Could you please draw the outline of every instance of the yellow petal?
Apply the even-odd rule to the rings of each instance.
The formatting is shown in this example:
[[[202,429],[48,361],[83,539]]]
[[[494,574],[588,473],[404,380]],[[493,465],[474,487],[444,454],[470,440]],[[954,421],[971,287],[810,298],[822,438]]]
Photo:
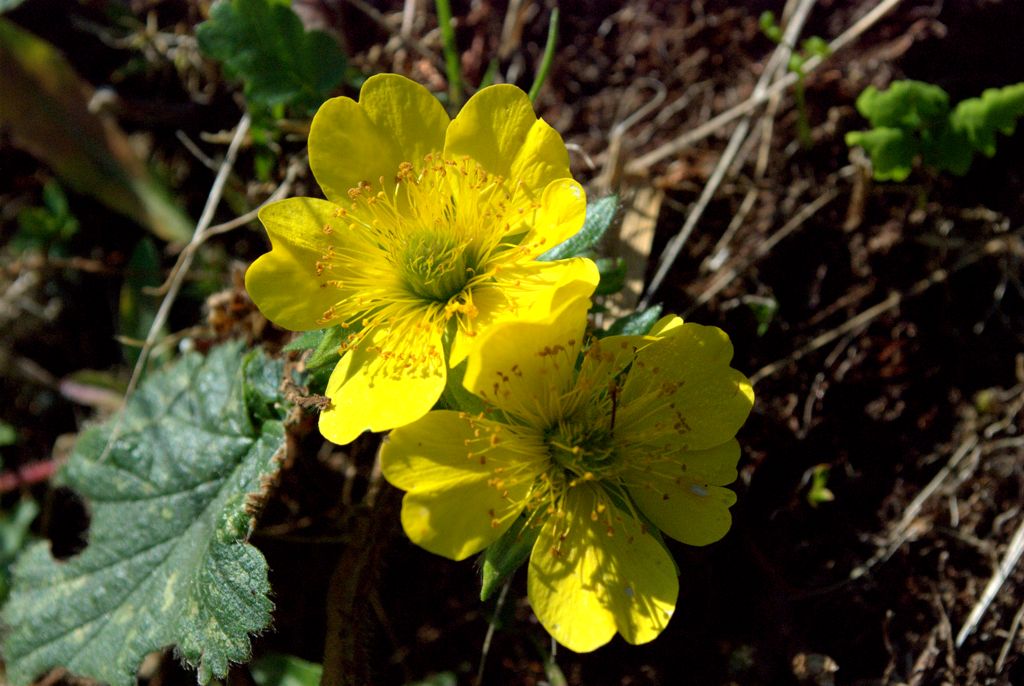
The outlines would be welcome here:
[[[663,330],[661,339],[640,350],[622,391],[618,413],[617,433],[625,437],[635,434],[639,440],[651,431],[674,431],[682,450],[702,450],[719,445],[733,438],[748,416],[753,403],[753,390],[746,376],[728,366],[733,350],[727,335],[718,328],[688,323]]]
[[[449,120],[440,103],[426,88],[404,77],[393,74],[371,76],[362,86],[358,103],[346,97],[333,98],[322,105],[312,121],[309,139],[310,166],[319,184],[329,199],[339,201],[347,199],[347,191],[364,181],[378,188],[382,177],[387,190],[392,190],[400,162],[409,162],[419,166],[426,154],[441,152],[444,142],[444,136]]]
[[[528,486],[548,461],[545,446],[541,438],[512,432],[506,425],[462,412],[440,410],[429,412],[417,421],[390,432],[381,449],[382,473],[392,485],[407,491],[434,490],[454,485],[479,476],[501,478],[504,487],[514,482],[517,489],[524,480]]]
[[[521,320],[534,321],[549,318],[553,310],[577,298],[591,296],[599,280],[599,273],[593,261],[582,257],[548,262],[532,262],[501,270],[492,283],[474,289],[472,296],[474,305],[478,311],[472,323],[477,334],[471,335],[461,331],[455,338],[450,354],[450,365],[454,367],[461,363],[480,342],[488,329],[502,322]]]
[[[338,221],[333,217],[337,207],[330,202],[309,198],[291,198],[269,204],[260,210],[259,217],[267,230],[272,246],[271,252],[263,255],[250,266],[245,277],[246,287],[252,299],[266,317],[282,328],[299,331],[323,328],[324,324],[318,322],[328,308],[340,299],[339,291],[326,283],[328,275],[317,275],[317,266],[330,242],[322,227]]]
[[[607,643],[617,630],[629,643],[640,644],[652,640],[665,628],[674,611],[678,593],[678,584],[673,563],[667,551],[631,517],[616,510],[591,487],[572,488],[565,497],[565,518],[550,517],[545,523],[531,554],[528,576],[528,594],[535,613],[542,624],[559,643],[577,652],[591,651]],[[608,508],[594,519],[599,500]]]
[[[631,469],[626,476],[632,498],[643,512],[659,529],[672,538],[691,545],[705,545],[721,539],[732,525],[729,507],[735,503],[736,497],[733,491],[720,487],[735,480],[740,450],[738,441],[732,440],[708,450],[689,452],[649,465],[643,469]]]
[[[586,213],[586,195],[581,185],[572,179],[565,178],[550,182],[542,194],[539,208],[525,222],[530,230],[520,243],[529,247],[531,258],[539,255],[556,246],[575,234],[582,228]]]
[[[447,131],[444,150],[446,157],[469,156],[478,162],[489,172],[523,184],[527,193],[538,194],[552,181],[570,176],[567,151],[559,134],[543,121],[537,118],[528,97],[522,90],[510,85],[496,85],[481,90],[470,99],[452,122]]]
[[[371,334],[358,348],[345,352],[329,379],[326,392],[332,406],[320,414],[319,429],[325,438],[340,445],[349,443],[364,431],[383,431],[411,423],[428,412],[440,396],[446,381],[446,369],[441,355],[441,336],[438,332],[416,331],[415,335],[394,334],[382,329]],[[402,357],[387,357],[376,351],[382,346],[386,351],[400,344]]]
[[[393,484],[409,491],[404,498],[401,519],[406,533],[413,542],[434,553],[459,561],[480,551],[504,533],[522,510],[528,492],[535,477],[548,462],[542,444],[537,443],[535,455],[511,447],[516,439],[509,437],[509,448],[500,441],[491,447],[491,436],[501,437],[509,433],[496,424],[451,411],[430,412],[418,421],[393,431],[380,450],[383,475]]]
[[[583,343],[589,300],[585,297],[577,297],[539,321],[508,321],[490,327],[480,338],[479,345],[470,352],[463,385],[471,392],[501,409],[523,418],[544,418],[553,408],[553,400],[570,387],[573,381],[576,360]]]
[[[658,320],[652,327],[648,333],[649,336],[661,336],[674,329],[684,324],[683,319],[676,315],[666,315]]]

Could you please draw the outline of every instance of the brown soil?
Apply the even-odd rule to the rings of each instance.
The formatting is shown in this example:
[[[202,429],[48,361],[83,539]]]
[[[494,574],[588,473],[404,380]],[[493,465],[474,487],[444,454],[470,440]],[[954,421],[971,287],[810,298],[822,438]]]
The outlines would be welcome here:
[[[757,405],[739,437],[745,449],[732,530],[722,542],[700,549],[671,544],[681,571],[678,613],[660,639],[636,648],[618,639],[590,655],[559,649],[555,661],[568,684],[1024,684],[1020,615],[1024,568],[1013,571],[960,647],[955,642],[1024,518],[1024,288],[1021,284],[1024,208],[1024,134],[1001,138],[995,158],[978,160],[965,178],[916,174],[906,183],[870,183],[843,142],[843,133],[866,126],[852,105],[863,87],[909,77],[939,84],[956,100],[1024,79],[1019,53],[1024,7],[1014,0],[906,1],[806,79],[813,148],[800,148],[791,91],[779,100],[762,166],[758,145],[745,147],[653,300],[695,322],[724,327],[736,346],[734,365],[756,379]],[[400,684],[449,670],[471,685],[491,617],[500,625],[486,658],[486,684],[556,683],[544,667],[551,645],[525,603],[525,579],[517,575],[503,609],[478,601],[478,569],[432,556],[412,546],[396,526],[395,493],[384,487],[372,507],[364,503],[375,446],[372,438],[332,451],[308,424],[295,432],[297,449],[253,539],[269,559],[277,608],[274,627],[255,647],[322,661],[327,627],[359,627],[354,650],[368,683]],[[617,167],[609,142],[614,128],[662,89],[665,102],[622,134],[618,161],[626,164],[748,98],[774,45],[759,32],[756,18],[779,2],[562,2],[562,41],[537,109],[572,144],[574,172],[598,195],[601,169]],[[34,299],[60,298],[60,314],[50,322],[21,322],[4,331],[3,419],[21,428],[21,444],[4,458],[6,468],[49,456],[59,434],[73,432],[88,414],[46,384],[82,368],[124,369],[115,335],[117,294],[135,230],[86,197],[70,197],[84,228],[71,248],[104,267],[96,272],[50,267]],[[121,99],[119,119],[170,172],[187,209],[197,217],[213,175],[183,149],[175,130],[191,136],[232,127],[240,115],[233,90],[210,64],[191,81],[157,53],[141,71],[124,69],[139,52],[103,41],[103,29],[123,34],[105,3],[31,0],[6,16],[61,46],[86,80],[96,85],[113,83]],[[625,207],[654,215],[646,279],[708,182],[735,126],[731,124],[662,161],[615,177]],[[548,9],[524,10],[521,35],[501,46],[507,3],[485,0],[453,6],[467,79],[475,83],[499,52],[501,71],[528,88],[546,36]],[[303,19],[335,31],[364,73],[398,70],[443,89],[443,70],[405,49],[351,3],[301,0]],[[17,207],[36,204],[47,171],[0,138],[4,236],[11,234]],[[247,261],[265,249],[256,226],[218,239],[200,271],[227,287],[230,255]],[[876,3],[821,0],[802,35],[837,36]],[[134,12],[151,12],[162,31],[188,35],[203,12],[177,3],[132,1]],[[241,199],[258,203],[268,186],[253,183],[253,161],[244,153],[230,187]],[[171,328],[192,327],[200,318],[204,292],[197,286],[176,308]],[[826,464],[833,501],[811,506],[807,497],[812,471]],[[801,211],[827,194],[834,195],[767,251],[761,247]],[[703,266],[735,216],[746,211],[716,270]],[[330,580],[338,558],[372,560],[365,574]],[[749,296],[775,300],[779,311],[761,333]],[[432,15],[421,11],[412,32],[439,54]],[[354,607],[324,609],[329,590],[356,598]],[[304,141],[285,139],[278,177]],[[389,21],[399,21],[401,1],[375,3]],[[189,680],[168,662],[158,679]],[[292,194],[317,193],[307,175]],[[33,377],[25,359],[42,367],[49,377]]]

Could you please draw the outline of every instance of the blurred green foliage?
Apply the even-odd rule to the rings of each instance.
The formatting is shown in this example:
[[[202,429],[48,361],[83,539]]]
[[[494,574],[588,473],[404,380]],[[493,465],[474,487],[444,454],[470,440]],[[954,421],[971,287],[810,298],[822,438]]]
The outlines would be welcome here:
[[[154,178],[132,149],[127,137],[115,123],[90,109],[91,87],[80,78],[74,68],[55,46],[0,16],[0,72],[3,82],[3,95],[0,99],[0,124],[14,143],[50,166],[61,179],[77,192],[93,197],[111,209],[137,222],[164,240],[184,242],[191,237],[193,226],[191,221],[170,198],[166,188]]]
[[[909,176],[917,159],[936,172],[950,172],[959,176],[967,173],[977,152],[991,158],[996,153],[996,133],[1012,135],[1018,119],[1024,115],[1024,83],[984,91],[980,97],[963,100],[951,109],[948,94],[938,86],[918,81],[896,81],[883,91],[870,86],[861,93],[856,104],[858,110],[872,125],[873,129],[846,133],[847,146],[860,146],[866,150],[872,160],[875,180],[903,181]]]
[[[20,211],[17,216],[18,230],[11,239],[10,247],[16,252],[39,252],[44,254],[59,255],[67,255],[66,244],[79,230],[79,221],[71,214],[66,197],[59,183],[51,179],[44,186],[42,193],[43,206],[26,208]]]
[[[805,94],[806,75],[804,69],[807,61],[813,57],[825,58],[832,53],[827,41],[818,36],[811,36],[801,42],[799,49],[794,45],[786,68],[798,77],[793,91],[798,110],[797,133],[803,149],[810,149],[813,145]],[[759,25],[763,34],[776,44],[782,43],[784,35],[782,28],[778,25],[774,12],[766,11],[759,16]]]
[[[316,686],[320,683],[322,672],[322,666],[293,656],[276,653],[268,653],[252,663],[250,668],[253,679],[258,686]]]

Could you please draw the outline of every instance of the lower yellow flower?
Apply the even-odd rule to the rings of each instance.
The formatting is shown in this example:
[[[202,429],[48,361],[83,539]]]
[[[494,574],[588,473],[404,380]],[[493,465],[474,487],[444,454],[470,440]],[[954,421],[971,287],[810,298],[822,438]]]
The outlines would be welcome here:
[[[320,431],[330,440],[344,445],[366,430],[381,431],[412,422],[432,408],[445,388],[448,368],[458,365],[475,343],[477,334],[500,320],[545,317],[556,302],[593,292],[599,278],[595,264],[582,258],[540,263],[535,258],[580,230],[587,205],[583,188],[570,177],[567,151],[558,133],[536,116],[526,94],[511,85],[492,86],[477,92],[451,122],[438,101],[424,87],[397,75],[377,75],[365,81],[358,102],[342,96],[325,102],[313,120],[309,139],[310,165],[328,199],[291,198],[264,206],[259,215],[269,234],[273,250],[259,258],[246,273],[246,287],[261,311],[275,324],[297,331],[339,326],[352,330],[325,391],[333,403],[320,416]]]
[[[735,480],[740,449],[734,437],[750,411],[754,396],[747,378],[729,366],[733,348],[723,331],[666,317],[647,336],[612,336],[592,343],[577,366],[584,339],[588,299],[572,300],[545,321],[504,323],[489,330],[469,357],[464,385],[487,402],[491,410],[479,415],[450,411],[431,412],[416,422],[392,432],[381,453],[384,476],[404,491],[402,525],[415,544],[458,561],[486,548],[522,516],[537,534],[528,569],[528,595],[541,624],[562,644],[576,651],[590,651],[608,642],[618,631],[629,643],[649,642],[665,628],[675,608],[678,586],[674,562],[653,529],[685,543],[702,546],[720,539],[729,530],[735,494],[722,486]]]

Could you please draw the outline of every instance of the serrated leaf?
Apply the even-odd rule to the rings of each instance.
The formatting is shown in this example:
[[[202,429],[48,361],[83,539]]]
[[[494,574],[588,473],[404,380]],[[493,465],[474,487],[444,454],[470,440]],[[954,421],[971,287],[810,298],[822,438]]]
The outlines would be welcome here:
[[[996,151],[996,134],[1013,135],[1018,119],[1024,115],[1024,83],[1001,88],[986,89],[980,97],[967,99],[957,104],[950,116],[950,125],[956,131],[964,134],[974,149],[992,158]]]
[[[908,130],[916,130],[943,126],[949,113],[949,96],[941,87],[919,81],[903,80],[893,82],[888,89],[882,91],[870,86],[861,93],[856,102],[856,109],[875,127],[889,127]]]
[[[100,459],[112,430],[111,422],[84,431],[56,481],[75,490],[87,502],[92,516],[86,549],[71,560],[55,561],[45,541],[29,547],[16,563],[11,597],[1,616],[6,629],[3,649],[8,681],[16,685],[27,684],[53,666],[61,666],[76,674],[116,686],[131,686],[143,656],[173,644],[186,662],[198,668],[200,684],[226,675],[229,663],[247,660],[250,651],[249,634],[265,629],[270,620],[266,563],[260,552],[246,542],[251,517],[245,502],[277,468],[276,455],[284,443],[284,430],[279,420],[255,421],[247,410],[243,379],[243,349],[238,343],[218,347],[205,359],[194,352],[147,378],[125,407],[120,433],[106,458]],[[280,365],[255,353],[246,364]]]
[[[482,574],[480,599],[485,602],[501,584],[507,579],[526,561],[539,534],[539,528],[533,527],[526,529],[526,517],[520,517],[499,539],[485,550],[482,561]]]
[[[638,311],[618,319],[604,332],[599,332],[600,337],[615,335],[644,335],[648,333],[661,316],[662,305],[654,305],[644,310]]]
[[[863,147],[871,158],[874,178],[881,181],[891,180],[902,181],[908,177],[912,169],[913,162],[920,149],[920,143],[908,133],[898,128],[879,127],[866,131],[848,132],[845,137],[846,144],[851,147],[856,146]]]
[[[594,248],[610,227],[615,217],[618,207],[618,196],[611,195],[588,204],[586,210],[586,216],[583,227],[575,235],[541,255],[536,259],[543,261],[557,260],[582,255]]]
[[[320,31],[306,31],[287,0],[220,0],[211,10],[210,19],[197,27],[196,35],[200,49],[208,55],[224,63],[229,73],[243,80],[247,101],[266,107],[284,104],[318,106],[345,76],[346,60],[335,39]]]

